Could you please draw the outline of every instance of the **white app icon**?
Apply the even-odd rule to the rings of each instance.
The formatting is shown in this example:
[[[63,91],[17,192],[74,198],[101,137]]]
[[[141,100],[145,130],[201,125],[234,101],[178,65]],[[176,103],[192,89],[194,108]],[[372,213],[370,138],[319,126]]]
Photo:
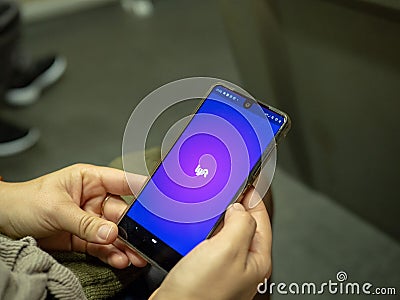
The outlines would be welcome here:
[[[196,177],[197,176],[204,176],[202,177],[206,178],[208,174],[208,169],[204,168],[201,168],[200,164],[199,163],[195,170]]]

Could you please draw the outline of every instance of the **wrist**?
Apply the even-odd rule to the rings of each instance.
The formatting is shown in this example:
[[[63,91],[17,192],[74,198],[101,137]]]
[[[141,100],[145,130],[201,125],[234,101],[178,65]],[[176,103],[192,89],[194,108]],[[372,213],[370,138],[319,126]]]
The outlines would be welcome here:
[[[155,290],[149,298],[148,300],[156,300],[165,299],[169,299],[167,295],[163,295],[163,291],[159,291],[161,290],[161,287],[160,287],[156,290]]]
[[[150,296],[149,300],[165,300],[181,298],[179,299],[184,299],[186,298],[182,298],[181,295],[177,294],[175,292],[174,296],[172,293],[168,292],[168,288],[167,290],[161,286],[157,289],[157,290],[153,292],[154,293]],[[179,297],[177,296],[179,295]]]
[[[162,285],[149,297],[149,300],[168,300],[183,299],[200,300],[204,300],[204,296],[197,295],[193,294],[195,293],[189,292],[184,289],[177,290],[173,288],[171,289]]]
[[[15,238],[19,238],[25,235],[18,233],[18,224],[23,223],[27,218],[27,212],[24,204],[22,203],[25,198],[30,197],[31,192],[29,190],[27,183],[12,183],[0,181],[0,186],[0,232],[10,237]],[[28,214],[34,214],[34,211],[29,211]]]
[[[8,183],[1,181],[0,182],[0,205],[3,209],[0,209],[0,232],[9,235],[9,233],[7,229],[10,227],[10,210],[12,206],[11,203],[12,201],[11,196],[11,192],[15,183]]]

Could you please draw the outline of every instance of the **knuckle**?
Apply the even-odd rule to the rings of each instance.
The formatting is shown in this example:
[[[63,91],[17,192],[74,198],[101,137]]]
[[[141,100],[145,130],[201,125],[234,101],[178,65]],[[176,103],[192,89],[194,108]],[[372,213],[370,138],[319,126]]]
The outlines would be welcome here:
[[[272,273],[272,268],[271,259],[266,257],[265,259],[259,261],[257,265],[256,264],[255,269],[252,269],[250,276],[252,278],[251,280],[255,281],[259,281],[270,278]]]
[[[83,169],[87,167],[87,165],[83,163],[76,163],[72,165],[69,167],[73,170],[77,170],[78,171]]]
[[[267,267],[267,272],[265,274],[265,278],[269,278],[268,279],[271,277],[272,273],[272,266],[268,266],[270,267]]]
[[[219,254],[220,257],[221,255],[221,259],[232,258],[236,256],[237,250],[236,252],[237,248],[233,242],[228,240],[229,241],[225,241],[223,244],[219,245],[219,249],[214,253]]]
[[[92,216],[85,214],[80,218],[79,223],[79,232],[81,236],[86,236],[87,234],[93,226],[93,224],[94,219]]]
[[[71,170],[75,171],[79,173],[83,173],[93,168],[93,165],[82,163],[76,163],[70,166]]]
[[[265,278],[269,279],[271,277],[272,271],[272,260],[270,255],[266,255],[265,254],[264,259],[262,259],[258,265],[258,268],[257,273],[260,278]]]
[[[254,227],[255,229],[256,225],[256,223],[255,219],[247,212],[245,211],[241,213],[241,215],[242,221],[252,228]]]
[[[270,256],[267,256],[265,262],[262,272],[264,277],[269,279],[271,277],[272,273],[272,260]]]

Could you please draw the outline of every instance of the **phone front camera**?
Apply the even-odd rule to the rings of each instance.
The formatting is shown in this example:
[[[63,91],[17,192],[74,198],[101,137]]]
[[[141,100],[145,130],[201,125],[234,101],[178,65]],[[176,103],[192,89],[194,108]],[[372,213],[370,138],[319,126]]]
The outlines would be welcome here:
[[[246,109],[248,109],[252,106],[252,102],[251,102],[247,100],[246,100],[243,105]]]

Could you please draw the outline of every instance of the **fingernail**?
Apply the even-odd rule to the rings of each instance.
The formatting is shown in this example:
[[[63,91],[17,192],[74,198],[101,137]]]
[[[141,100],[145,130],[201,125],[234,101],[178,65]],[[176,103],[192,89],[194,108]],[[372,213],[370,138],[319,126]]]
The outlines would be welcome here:
[[[105,241],[106,241],[110,233],[111,233],[112,227],[108,225],[102,225],[99,229],[97,233],[97,236],[101,239]]]
[[[225,215],[226,218],[230,216],[231,214],[232,204],[231,204],[226,208]]]
[[[239,203],[235,203],[232,205],[233,209],[234,209],[238,211],[245,211],[244,206]]]
[[[244,207],[239,203],[235,203],[230,205],[227,207],[226,214],[225,212],[226,217],[230,217],[230,214],[231,216],[233,210],[240,211],[245,211]]]

